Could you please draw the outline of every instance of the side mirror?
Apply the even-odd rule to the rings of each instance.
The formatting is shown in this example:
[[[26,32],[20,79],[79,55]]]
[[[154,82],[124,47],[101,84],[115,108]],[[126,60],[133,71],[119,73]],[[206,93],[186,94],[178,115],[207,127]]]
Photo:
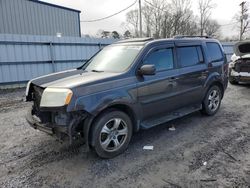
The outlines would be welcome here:
[[[141,75],[155,75],[156,71],[155,66],[153,65],[144,65],[139,69],[138,73]]]

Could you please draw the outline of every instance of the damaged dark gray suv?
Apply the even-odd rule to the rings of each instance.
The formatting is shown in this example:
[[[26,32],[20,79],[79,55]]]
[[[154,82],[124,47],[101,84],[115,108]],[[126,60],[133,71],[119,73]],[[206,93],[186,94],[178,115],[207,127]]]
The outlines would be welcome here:
[[[61,138],[68,137],[71,142],[78,137],[83,137],[87,146],[93,148],[100,157],[111,158],[125,151],[131,139],[133,133],[142,129],[148,129],[155,126],[200,110],[203,114],[214,115],[218,110],[228,82],[228,65],[222,47],[218,41],[210,38],[199,38],[180,37],[171,39],[154,40],[150,38],[142,39],[134,39],[121,41],[106,47],[96,54],[86,63],[77,69],[60,72],[31,80],[27,86],[26,95],[27,101],[33,101],[33,106],[26,119],[32,127]]]

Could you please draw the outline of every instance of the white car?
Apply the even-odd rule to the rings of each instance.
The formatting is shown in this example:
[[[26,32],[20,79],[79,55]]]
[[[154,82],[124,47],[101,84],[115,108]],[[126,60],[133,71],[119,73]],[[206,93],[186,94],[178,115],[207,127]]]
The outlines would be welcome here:
[[[250,41],[243,41],[235,44],[234,49],[235,54],[232,56],[231,61],[229,65],[229,82],[232,84],[237,84],[240,82],[246,82],[250,83]]]

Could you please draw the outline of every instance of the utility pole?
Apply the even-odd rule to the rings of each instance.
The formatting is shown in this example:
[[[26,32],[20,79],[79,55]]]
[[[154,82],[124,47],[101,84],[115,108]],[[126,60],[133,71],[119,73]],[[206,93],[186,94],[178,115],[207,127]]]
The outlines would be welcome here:
[[[240,42],[242,40],[243,34],[243,28],[244,14],[245,6],[246,2],[244,1],[238,6],[241,6],[241,10],[240,23],[241,21],[240,30]]]
[[[141,4],[141,0],[139,0],[139,23],[140,27],[139,25],[140,29],[140,37],[142,37],[142,15]]]

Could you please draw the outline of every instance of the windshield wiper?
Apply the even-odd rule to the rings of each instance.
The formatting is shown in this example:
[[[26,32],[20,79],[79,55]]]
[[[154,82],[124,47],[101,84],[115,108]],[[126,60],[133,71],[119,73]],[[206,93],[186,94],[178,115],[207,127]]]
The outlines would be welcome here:
[[[103,72],[105,71],[95,70],[90,70],[93,72],[97,72],[98,73]]]

